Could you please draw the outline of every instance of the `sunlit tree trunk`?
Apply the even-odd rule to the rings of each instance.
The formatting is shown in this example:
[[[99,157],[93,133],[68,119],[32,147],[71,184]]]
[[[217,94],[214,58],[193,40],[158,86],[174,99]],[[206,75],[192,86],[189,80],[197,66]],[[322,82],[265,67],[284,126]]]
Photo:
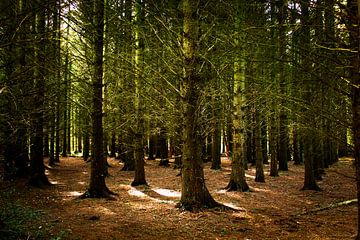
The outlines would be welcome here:
[[[199,9],[205,2],[201,1],[183,0],[182,10],[184,15],[183,29],[184,31],[183,35],[184,71],[184,76],[182,84],[182,104],[184,123],[184,135],[183,156],[182,161],[183,165],[182,172],[181,197],[178,207],[185,210],[194,210],[204,208],[211,208],[219,205],[211,196],[205,184],[203,164],[201,157],[201,145],[202,141],[201,131],[202,127],[200,125],[201,121],[200,100],[200,95],[204,87],[204,80],[200,72],[201,60],[198,53],[199,49]]]
[[[134,31],[135,37],[135,59],[134,63],[135,71],[135,94],[134,98],[135,120],[135,126],[134,133],[135,131],[134,142],[135,148],[134,152],[135,168],[135,176],[133,181],[131,185],[134,186],[143,185],[147,185],[145,178],[144,159],[144,153],[143,149],[144,145],[144,122],[143,115],[144,111],[143,109],[142,90],[143,86],[142,82],[143,74],[142,75],[143,67],[143,58],[144,44],[142,27],[144,23],[145,14],[144,11],[144,0],[136,0],[134,8],[135,19],[135,27]]]
[[[243,7],[244,2],[242,2],[237,4],[235,23],[235,44],[238,50],[238,54],[235,58],[234,65],[234,96],[233,103],[234,107],[233,112],[233,142],[232,165],[230,180],[226,188],[229,191],[249,191],[249,187],[246,181],[245,174],[245,167],[246,163],[245,158],[246,157],[244,153],[245,147],[244,111],[245,105],[245,64],[244,60],[240,57],[242,53],[243,49],[241,48],[239,43],[241,27],[243,16],[244,11]]]

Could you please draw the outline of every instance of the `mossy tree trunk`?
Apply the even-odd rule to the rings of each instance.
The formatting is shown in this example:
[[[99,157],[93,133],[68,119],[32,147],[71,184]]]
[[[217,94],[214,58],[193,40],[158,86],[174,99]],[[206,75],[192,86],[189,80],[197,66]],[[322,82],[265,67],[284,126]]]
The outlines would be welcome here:
[[[134,104],[135,114],[135,127],[134,146],[135,174],[133,182],[130,184],[133,186],[144,185],[148,185],[145,179],[144,158],[144,128],[143,109],[142,90],[143,86],[142,82],[143,74],[143,58],[144,44],[142,26],[144,22],[145,15],[144,8],[145,4],[144,0],[136,0],[134,8],[135,19],[135,27],[134,31],[135,35],[135,60],[134,58],[135,76],[134,82],[135,88]]]
[[[210,194],[205,184],[203,164],[201,157],[202,138],[201,133],[202,126],[200,125],[201,121],[201,116],[200,95],[204,87],[204,81],[199,70],[201,66],[201,61],[198,50],[199,42],[199,9],[203,3],[203,1],[184,0],[182,8],[184,17],[183,27],[184,33],[183,43],[184,63],[184,77],[182,83],[182,106],[184,121],[183,155],[182,162],[183,166],[182,171],[181,198],[178,207],[182,209],[191,211],[204,208],[211,208],[219,205]]]
[[[230,180],[226,188],[229,191],[249,191],[249,187],[246,181],[245,174],[246,162],[245,157],[245,135],[244,122],[245,118],[244,114],[245,106],[245,62],[241,57],[243,49],[241,49],[239,44],[241,28],[243,17],[244,10],[243,3],[238,3],[236,11],[235,26],[235,43],[238,53],[236,58],[235,56],[234,67],[234,93],[233,104],[234,108],[232,112],[234,113],[232,121],[233,131],[233,141],[232,164],[232,168],[231,173]]]

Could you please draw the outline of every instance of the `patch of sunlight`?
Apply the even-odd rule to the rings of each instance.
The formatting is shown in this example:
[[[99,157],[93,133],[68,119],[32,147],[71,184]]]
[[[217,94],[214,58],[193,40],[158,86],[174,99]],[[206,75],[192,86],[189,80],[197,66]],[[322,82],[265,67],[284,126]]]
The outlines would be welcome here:
[[[88,175],[88,172],[84,171],[83,170],[82,174],[87,175]]]
[[[50,183],[54,185],[59,184],[59,182],[57,181],[50,181]]]
[[[170,197],[181,197],[181,193],[180,192],[169,189],[155,188],[153,189],[151,189],[155,192],[163,196]]]
[[[103,214],[108,215],[115,215],[116,213],[111,210],[107,208],[102,206],[99,206],[95,208],[95,212],[96,211]]]
[[[232,203],[221,203],[224,205],[228,207],[232,208],[236,210],[245,210],[242,208],[237,206]]]
[[[255,176],[250,175],[246,174],[244,175],[247,177],[253,179],[255,179]]]
[[[71,192],[67,192],[66,196],[74,197],[76,196],[80,196],[83,194],[81,192],[75,191],[69,191]]]
[[[79,183],[78,181],[78,184],[83,185],[85,185],[85,182],[80,181]]]
[[[176,201],[168,200],[164,200],[155,198],[150,196],[146,194],[141,191],[140,191],[133,187],[130,188],[132,189],[128,190],[128,192],[130,195],[138,197],[147,199],[158,203],[162,203],[171,204],[176,203]]]
[[[130,188],[132,189],[128,190],[128,193],[133,196],[142,197],[148,197],[148,195],[147,195],[141,191],[138,190],[134,188]]]
[[[246,209],[242,209],[245,211],[237,212],[232,213],[232,216],[241,220],[251,219],[254,217],[252,217],[247,213]]]
[[[254,187],[252,187],[253,190],[257,192],[273,192],[271,190],[258,188]]]
[[[221,189],[216,192],[216,193],[220,194],[224,194],[228,191],[225,189]]]

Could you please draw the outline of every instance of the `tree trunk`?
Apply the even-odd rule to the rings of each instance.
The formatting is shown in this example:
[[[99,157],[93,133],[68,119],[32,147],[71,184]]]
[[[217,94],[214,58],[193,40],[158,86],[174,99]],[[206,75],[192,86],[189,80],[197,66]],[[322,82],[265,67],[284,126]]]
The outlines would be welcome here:
[[[220,205],[211,196],[205,184],[203,168],[203,163],[201,157],[201,149],[202,137],[200,132],[202,128],[200,125],[201,119],[201,111],[197,110],[202,107],[200,105],[200,95],[204,87],[204,80],[200,74],[199,70],[201,63],[197,53],[198,52],[199,30],[199,9],[202,1],[184,0],[182,8],[184,16],[183,28],[184,32],[183,44],[184,60],[184,76],[182,84],[182,98],[184,125],[184,135],[183,156],[182,160],[183,164],[182,172],[181,199],[178,205],[181,209],[193,211],[198,209],[215,207]]]
[[[286,13],[287,5],[285,0],[281,0],[276,4],[279,4],[278,22],[279,26],[279,34],[278,38],[279,48],[278,56],[279,60],[278,65],[279,65],[278,69],[279,73],[279,85],[280,95],[283,96],[280,101],[279,118],[279,127],[278,154],[279,170],[284,171],[288,171],[288,137],[287,116],[285,110],[286,102],[285,98],[286,90],[286,79],[285,70],[284,65],[285,67],[286,53],[286,32],[285,25]]]
[[[262,151],[263,163],[265,164],[269,164],[268,153],[268,145],[267,132],[268,134],[267,127],[267,123],[264,117],[263,118],[264,123],[262,124],[261,125],[261,145]]]
[[[255,114],[255,138],[256,158],[256,173],[255,182],[265,182],[265,179],[263,167],[263,156],[261,144],[261,131],[260,114],[258,109],[256,109],[254,114]]]
[[[89,187],[82,197],[84,198],[88,197],[93,198],[110,197],[112,193],[107,187],[105,182],[106,170],[106,160],[103,153],[103,100],[103,57],[104,35],[104,0],[94,0],[93,4],[94,12],[93,20],[94,24],[94,29],[92,29],[93,39],[92,38],[94,52],[93,71],[94,72],[92,81],[93,93],[92,126],[92,133],[93,149],[91,165],[90,180]],[[89,4],[85,0],[84,4]],[[91,5],[86,7],[91,9]]]
[[[304,155],[305,168],[304,179],[304,183],[303,190],[319,190],[314,174],[314,152],[313,143],[314,145],[313,133],[315,126],[313,117],[308,109],[303,109],[303,123],[307,125],[307,128],[302,129],[302,136]],[[308,106],[312,106],[314,97],[313,94],[314,88],[313,84],[309,79],[310,77],[308,73],[312,71],[311,67],[311,63],[308,54],[303,53],[301,54],[303,71],[302,70],[303,92],[303,100]],[[310,49],[310,27],[309,23],[310,19],[309,12],[309,7],[310,1],[302,1],[301,4],[301,13],[302,41],[304,49]]]
[[[169,166],[168,151],[167,136],[165,128],[161,128],[160,131],[160,135],[158,140],[160,152],[160,161],[159,165],[162,166]]]
[[[143,77],[142,73],[143,69],[143,58],[144,44],[143,35],[144,33],[141,29],[145,19],[144,0],[136,0],[135,3],[134,10],[135,18],[134,16],[135,26],[134,30],[135,36],[135,58],[134,62],[135,68],[135,94],[134,98],[135,120],[135,137],[134,143],[135,147],[134,151],[135,169],[135,174],[133,182],[130,184],[133,186],[144,185],[148,185],[145,179],[144,158],[144,117],[142,91],[143,85],[142,81]]]
[[[211,141],[212,139],[211,145],[212,143],[211,150],[211,159],[212,163],[211,168],[212,169],[216,170],[221,169],[221,132],[220,113],[220,105],[219,101],[220,101],[219,97],[215,96],[213,96],[212,103],[212,128]],[[215,90],[218,91],[218,79],[215,79]]]
[[[45,173],[45,168],[43,158],[43,140],[44,132],[43,134],[44,118],[44,109],[45,77],[44,68],[40,67],[45,61],[45,47],[47,43],[45,33],[45,8],[42,3],[38,0],[36,4],[39,8],[35,18],[36,33],[38,40],[38,45],[35,51],[36,60],[38,68],[35,71],[35,84],[34,88],[37,94],[34,100],[33,127],[33,138],[32,155],[30,163],[30,184],[34,186],[40,187],[48,185],[51,185]]]
[[[116,138],[115,131],[112,131],[111,142],[110,156],[111,158],[115,158],[116,156]]]
[[[272,97],[269,104],[271,110],[269,114],[269,148],[271,160],[270,161],[270,176],[275,177],[279,176],[278,171],[278,164],[277,153],[278,147],[277,138],[276,133],[277,135],[277,115],[278,117],[277,108],[277,99],[274,97]],[[275,29],[271,28],[271,44],[270,53],[271,59],[275,59],[276,51],[276,34]],[[270,81],[275,83],[272,91],[276,93],[277,92],[276,73],[276,69],[273,63],[270,70]],[[276,23],[276,15],[275,0],[271,0],[271,23],[274,24]]]
[[[360,32],[359,28],[360,20],[360,5],[359,1],[353,0],[349,0],[347,3],[348,17],[344,20],[348,23],[347,27],[349,32],[350,38],[350,50],[352,51],[351,58],[351,62],[350,77],[352,85],[352,97],[353,129],[354,153],[355,158],[356,174],[357,195],[358,203],[358,224],[357,235],[356,239],[359,240],[360,238],[360,176],[360,53],[359,55],[360,47]]]
[[[148,154],[148,160],[155,160],[155,156],[154,158],[155,152],[155,137],[151,134],[150,133],[149,139]]]
[[[233,130],[233,143],[232,164],[230,180],[226,188],[229,191],[240,191],[242,192],[250,190],[248,185],[246,181],[245,174],[246,163],[245,158],[245,135],[246,133],[244,128],[245,126],[244,122],[245,116],[244,117],[245,101],[245,68],[245,64],[243,59],[241,59],[241,52],[239,52],[235,58],[234,63],[234,87],[233,110],[232,108],[233,116],[232,122]],[[236,15],[235,22],[235,36],[239,36],[234,40],[238,50],[241,51],[239,43],[240,37],[239,35],[241,31],[244,9],[243,3],[237,3]]]

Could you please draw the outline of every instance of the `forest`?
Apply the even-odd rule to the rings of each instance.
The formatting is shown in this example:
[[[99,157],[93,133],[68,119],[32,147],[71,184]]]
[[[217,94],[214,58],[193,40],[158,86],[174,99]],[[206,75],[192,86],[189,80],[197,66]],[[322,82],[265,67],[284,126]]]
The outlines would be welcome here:
[[[328,239],[360,239],[360,53],[360,2],[354,0],[83,0],[0,0],[0,239]]]

